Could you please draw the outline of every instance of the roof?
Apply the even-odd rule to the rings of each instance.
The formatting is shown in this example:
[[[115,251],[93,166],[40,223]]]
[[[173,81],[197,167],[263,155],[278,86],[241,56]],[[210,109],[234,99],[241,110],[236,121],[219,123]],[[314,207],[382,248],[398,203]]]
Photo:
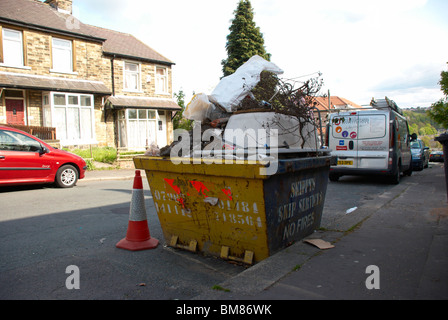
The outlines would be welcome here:
[[[108,102],[112,105],[114,109],[129,108],[146,108],[151,109],[172,110],[174,111],[181,110],[181,108],[173,99],[165,98],[140,97],[118,96],[112,96],[108,98]]]
[[[133,36],[133,35],[99,27],[88,25],[87,28],[90,34],[96,37],[105,38],[106,40],[103,45],[103,52],[106,54],[139,59],[164,64],[172,65],[174,63],[156,51]]]
[[[330,96],[330,101],[331,109],[355,108],[361,108],[363,107],[347,99],[341,97],[335,96]],[[317,103],[316,107],[320,110],[329,110],[329,108],[328,97],[316,97],[314,98]]]
[[[0,85],[4,88],[19,88],[24,89],[47,90],[65,92],[87,93],[92,94],[100,94],[107,95],[111,94],[111,90],[102,82],[98,81],[94,81],[71,79],[42,76],[35,75],[21,74],[6,72],[0,72]]]
[[[74,28],[73,19],[67,19],[69,18],[74,18],[70,15],[59,12],[48,5],[39,1],[27,0],[0,0],[0,22],[7,23],[14,25],[27,27],[31,29],[43,30],[49,32],[54,32],[58,34],[63,34],[88,40],[101,42],[106,39],[100,39],[92,35],[86,25],[79,21],[76,21],[76,28]]]
[[[120,32],[93,26],[85,24],[78,20],[72,15],[60,12],[53,8],[49,5],[35,0],[0,0],[0,22],[32,29],[44,31],[103,43],[103,52],[107,54],[143,60],[170,65],[174,63],[139,40],[130,34]]]

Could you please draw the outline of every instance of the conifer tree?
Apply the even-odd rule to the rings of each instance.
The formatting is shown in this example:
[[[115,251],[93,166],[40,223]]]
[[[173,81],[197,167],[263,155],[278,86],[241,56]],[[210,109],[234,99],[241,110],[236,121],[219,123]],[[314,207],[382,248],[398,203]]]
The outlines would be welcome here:
[[[263,36],[253,19],[254,15],[253,9],[249,0],[240,0],[238,4],[237,8],[234,12],[235,16],[229,28],[230,32],[227,38],[226,48],[228,57],[221,62],[224,76],[230,75],[236,71],[236,69],[254,55],[258,55],[269,61],[270,59],[270,54],[265,51]]]

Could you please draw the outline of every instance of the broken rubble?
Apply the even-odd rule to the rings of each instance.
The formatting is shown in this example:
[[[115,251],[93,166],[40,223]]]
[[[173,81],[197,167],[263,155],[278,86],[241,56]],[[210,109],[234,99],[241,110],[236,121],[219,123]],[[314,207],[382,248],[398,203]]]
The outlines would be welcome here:
[[[222,79],[210,95],[200,93],[195,95],[185,109],[184,114],[186,118],[194,121],[194,126],[201,129],[201,137],[205,136],[210,140],[200,142],[200,149],[193,144],[193,130],[188,133],[190,140],[190,152],[186,154],[176,154],[176,156],[190,156],[196,152],[201,152],[207,146],[213,146],[213,150],[248,150],[249,145],[253,149],[264,148],[280,148],[292,150],[299,149],[319,149],[320,146],[313,114],[311,110],[309,97],[311,93],[316,93],[315,88],[307,82],[298,89],[294,90],[291,84],[281,82],[277,76],[284,72],[276,65],[258,56],[253,56],[233,74]],[[176,136],[174,143],[159,150],[162,157],[170,157],[173,147],[188,136],[180,134]],[[208,129],[216,129],[211,133],[207,132]],[[260,158],[265,158],[270,156],[266,154]],[[240,133],[245,136],[239,138]]]

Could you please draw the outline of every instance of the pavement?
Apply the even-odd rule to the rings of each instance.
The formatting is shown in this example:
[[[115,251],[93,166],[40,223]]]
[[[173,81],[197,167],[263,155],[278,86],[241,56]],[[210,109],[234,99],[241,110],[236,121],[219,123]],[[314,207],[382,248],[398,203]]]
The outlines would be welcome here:
[[[79,182],[95,181],[118,180],[124,180],[133,179],[135,176],[135,169],[105,169],[101,170],[97,170],[87,171],[84,179],[80,180]],[[142,177],[146,178],[145,170],[140,170]]]
[[[323,230],[318,231],[303,240],[320,239],[334,246],[323,250],[304,241],[299,241],[289,247],[196,296],[193,300],[368,300],[448,300],[448,216],[447,195],[443,165],[435,164],[428,169],[415,173],[418,177],[403,178],[399,184],[386,192],[372,196],[378,201],[371,201],[339,219]],[[101,170],[88,172],[84,181],[115,179],[132,179],[135,174],[134,168],[125,170]]]

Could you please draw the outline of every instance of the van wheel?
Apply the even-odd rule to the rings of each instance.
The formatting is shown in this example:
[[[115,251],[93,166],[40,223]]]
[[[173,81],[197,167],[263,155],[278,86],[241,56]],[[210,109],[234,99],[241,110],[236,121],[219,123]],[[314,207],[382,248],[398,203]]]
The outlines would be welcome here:
[[[411,165],[408,170],[404,171],[403,174],[407,176],[411,176],[413,171],[413,169]]]
[[[401,171],[401,167],[399,164],[395,171],[395,173],[391,176],[390,181],[393,184],[399,184],[400,180]]]
[[[330,173],[329,176],[329,180],[333,182],[337,182],[339,179],[340,177],[341,176],[333,173]]]

